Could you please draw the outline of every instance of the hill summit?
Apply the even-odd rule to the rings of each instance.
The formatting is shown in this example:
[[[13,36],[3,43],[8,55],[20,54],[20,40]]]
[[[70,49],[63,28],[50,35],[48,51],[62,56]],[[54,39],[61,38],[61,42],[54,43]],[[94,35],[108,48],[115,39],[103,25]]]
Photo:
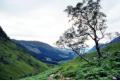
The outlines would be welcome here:
[[[1,26],[0,27],[0,38],[6,40],[4,39],[9,40],[9,38],[5,32],[3,30]]]
[[[7,79],[7,80],[12,79],[18,79],[22,77],[31,76],[44,71],[48,68],[46,64],[43,63],[38,60],[37,60],[32,56],[23,50],[11,41],[7,35],[6,34],[0,26],[0,80]]]

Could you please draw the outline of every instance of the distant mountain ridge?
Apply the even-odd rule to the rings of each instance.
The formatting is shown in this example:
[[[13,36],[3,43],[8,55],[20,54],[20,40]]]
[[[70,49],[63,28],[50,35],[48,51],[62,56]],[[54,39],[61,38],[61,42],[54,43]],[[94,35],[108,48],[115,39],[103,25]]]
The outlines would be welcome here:
[[[89,53],[96,51],[96,46],[94,46],[89,50],[86,52]],[[104,44],[100,43],[99,42],[99,47],[102,48],[105,46]]]
[[[74,58],[76,56],[73,54],[69,54],[69,53],[62,50],[60,50],[45,43],[36,41],[30,41],[16,40],[12,40],[12,41],[25,50],[31,54],[32,56],[41,61],[49,64],[57,64],[61,61],[70,60]]]
[[[120,36],[114,39],[109,43],[107,44],[113,44],[119,42],[120,42]]]
[[[114,39],[110,42],[106,44],[99,44],[99,47],[102,48],[103,48],[112,44],[120,42],[120,36]],[[94,47],[89,50],[88,49],[88,53],[96,51],[96,46],[92,46]]]

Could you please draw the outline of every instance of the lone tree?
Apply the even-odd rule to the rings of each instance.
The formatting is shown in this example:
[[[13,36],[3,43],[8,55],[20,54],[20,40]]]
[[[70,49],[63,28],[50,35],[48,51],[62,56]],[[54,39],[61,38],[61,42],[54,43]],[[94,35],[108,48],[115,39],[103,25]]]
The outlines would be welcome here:
[[[102,12],[101,11],[100,0],[83,0],[82,2],[78,3],[77,4],[74,8],[73,6],[68,6],[66,10],[65,8],[65,12],[69,13],[68,14],[69,19],[70,17],[70,22],[72,22],[72,29],[71,27],[72,32],[68,31],[65,32],[67,33],[65,34],[63,35],[63,39],[67,36],[68,38],[69,39],[75,39],[80,38],[81,40],[77,39],[79,40],[76,43],[76,47],[78,44],[78,47],[81,43],[82,37],[83,38],[85,42],[86,39],[85,38],[89,37],[93,40],[94,40],[96,47],[96,48],[98,55],[99,58],[103,56],[102,55],[100,51],[99,42],[103,37],[104,39],[104,34],[107,27],[106,24],[106,15]],[[82,44],[84,45],[83,41]],[[62,38],[61,36],[60,38]],[[66,34],[67,34],[69,35],[67,35]]]
[[[70,48],[74,53],[78,55],[83,59],[89,63],[88,59],[84,58],[83,55],[84,53],[85,55],[85,50],[87,46],[88,48],[88,45],[84,42],[87,40],[87,36],[81,36],[83,35],[79,36],[75,36],[77,35],[73,27],[71,28],[64,32],[66,33],[62,34],[64,35],[59,38],[60,39],[56,42],[56,46],[57,45],[61,48]]]

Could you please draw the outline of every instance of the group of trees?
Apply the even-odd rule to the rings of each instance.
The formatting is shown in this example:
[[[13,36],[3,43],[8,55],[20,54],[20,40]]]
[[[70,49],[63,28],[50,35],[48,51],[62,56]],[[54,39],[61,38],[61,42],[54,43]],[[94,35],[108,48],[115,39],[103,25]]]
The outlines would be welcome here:
[[[84,49],[85,48],[89,46],[86,43],[86,41],[90,40],[88,39],[91,38],[93,40],[96,46],[97,53],[99,58],[103,57],[102,56],[99,45],[99,41],[104,38],[105,34],[105,31],[107,27],[106,22],[106,16],[101,10],[100,0],[83,0],[82,2],[76,3],[78,4],[74,7],[72,6],[68,6],[65,10],[66,13],[67,11],[68,17],[71,19],[69,20],[72,24],[72,27],[65,31],[63,35],[61,36],[60,37],[58,41],[56,43],[59,47],[66,48],[71,48],[73,52],[74,52],[80,56],[80,57],[88,62],[89,62],[88,59],[87,59],[82,56]],[[117,32],[116,34],[118,34]]]

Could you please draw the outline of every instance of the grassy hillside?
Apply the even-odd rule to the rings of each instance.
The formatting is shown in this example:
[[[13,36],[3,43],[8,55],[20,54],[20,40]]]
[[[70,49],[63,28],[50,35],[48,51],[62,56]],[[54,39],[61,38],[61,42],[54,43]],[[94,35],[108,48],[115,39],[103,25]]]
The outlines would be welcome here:
[[[94,52],[86,55],[84,56],[90,60],[90,63],[89,64],[80,58],[79,57],[74,59],[75,60],[70,61],[66,63],[64,63],[58,66],[56,66],[52,69],[50,69],[35,76],[24,78],[22,79],[25,80],[31,80],[48,79],[61,79],[70,80],[68,79],[77,80],[105,80],[116,79],[120,79],[120,43],[116,43],[102,49],[102,51],[105,51],[109,53],[107,54],[105,54],[103,53],[104,58],[100,59],[101,60],[95,59],[96,55],[96,52]]]
[[[25,52],[20,48],[13,43],[11,41],[3,31],[0,27],[0,79],[17,79],[28,76],[31,76],[40,72],[41,72],[45,71],[48,67],[47,68],[46,64],[43,63],[37,60],[31,56],[27,53]]]

